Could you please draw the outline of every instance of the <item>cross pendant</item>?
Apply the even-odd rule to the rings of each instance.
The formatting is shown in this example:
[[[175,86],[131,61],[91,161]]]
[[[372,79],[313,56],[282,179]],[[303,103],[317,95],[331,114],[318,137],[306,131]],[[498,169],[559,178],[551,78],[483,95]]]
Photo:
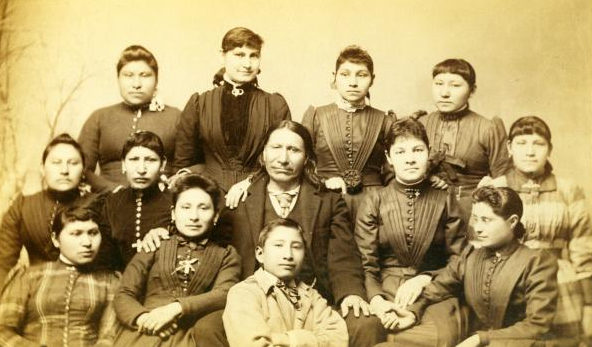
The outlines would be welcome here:
[[[136,252],[138,252],[139,253],[142,247],[142,244],[140,240],[138,240],[130,246],[133,248],[136,248]]]

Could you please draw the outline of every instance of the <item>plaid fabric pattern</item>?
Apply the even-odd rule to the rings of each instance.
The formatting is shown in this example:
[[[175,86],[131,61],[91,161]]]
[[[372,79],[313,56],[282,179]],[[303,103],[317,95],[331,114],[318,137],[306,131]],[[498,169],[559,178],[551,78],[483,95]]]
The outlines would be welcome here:
[[[118,282],[118,276],[111,272],[81,272],[74,267],[57,261],[35,265],[27,269],[23,268],[4,287],[0,301],[0,345],[6,347],[37,346],[111,346],[117,322],[112,305],[114,295]]]

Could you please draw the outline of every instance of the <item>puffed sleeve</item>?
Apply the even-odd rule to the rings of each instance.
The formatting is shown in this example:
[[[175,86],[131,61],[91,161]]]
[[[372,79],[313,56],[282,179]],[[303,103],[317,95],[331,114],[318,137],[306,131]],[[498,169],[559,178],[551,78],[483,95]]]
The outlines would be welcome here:
[[[114,298],[119,285],[120,275],[119,273],[108,273],[105,283],[106,287],[106,304],[99,323],[97,346],[102,346],[107,347],[112,346],[117,327],[117,319],[113,305]]]
[[[135,329],[135,320],[143,313],[150,311],[139,302],[144,295],[149,274],[155,259],[155,252],[147,253],[142,252],[135,255],[127,266],[121,279],[119,288],[114,298],[114,307],[118,320],[123,324],[130,328]]]
[[[277,120],[277,124],[278,123],[283,120],[291,120],[291,115],[288,104],[285,99],[281,94],[277,93],[272,94],[272,100],[271,104],[273,105],[273,117]]]
[[[95,173],[96,168],[99,161],[100,155],[99,151],[101,138],[101,110],[97,110],[85,121],[78,138],[78,142],[81,147],[85,157],[85,175],[89,183],[95,191],[112,190],[117,186],[117,184],[108,180],[101,176]]]
[[[289,342],[291,346],[303,346],[344,347],[348,346],[348,334],[346,324],[342,317],[327,304],[327,301],[315,290],[312,294],[312,313],[314,321],[314,326],[313,330],[295,329],[287,332]]]
[[[0,248],[0,286],[3,284],[10,270],[18,261],[23,244],[20,234],[19,229],[22,222],[22,207],[24,199],[23,194],[18,194],[5,214],[0,225],[0,244],[2,245]]]
[[[582,188],[572,183],[568,186],[566,200],[568,205],[569,225],[569,230],[571,230],[571,237],[568,244],[569,258],[574,267],[583,289],[584,299],[585,304],[592,304],[592,231],[590,227],[590,218],[585,197]]]
[[[28,275],[28,273],[23,266],[6,285],[2,292],[0,300],[0,345],[7,347],[39,347],[38,341],[31,341],[24,338],[18,333],[26,322],[28,301],[31,289],[34,285]]]
[[[380,200],[379,195],[372,191],[369,191],[364,198],[358,210],[355,231],[355,239],[361,254],[363,267],[365,275],[365,285],[369,301],[376,295],[385,296],[382,286],[381,271],[378,249],[378,234],[380,222],[379,215]]]
[[[492,177],[495,178],[506,174],[511,167],[511,162],[507,146],[507,137],[503,121],[497,117],[492,118],[493,125],[490,128],[487,134],[487,143],[489,163],[489,171]]]
[[[547,332],[555,315],[556,303],[558,294],[556,277],[558,269],[557,262],[554,256],[545,251],[539,251],[530,261],[520,281],[525,283],[526,315],[525,319],[505,328],[486,331],[478,331],[479,336],[483,344],[487,344],[491,341],[498,339],[536,339]]]
[[[198,164],[203,164],[203,159],[200,132],[199,129],[199,94],[195,93],[190,98],[180,116],[175,139],[175,148],[173,166],[174,171],[184,168],[189,168]]]
[[[316,108],[312,105],[308,107],[308,108],[305,112],[302,119],[302,124],[309,132],[313,140],[313,142],[316,146]]]
[[[428,305],[440,302],[451,297],[459,297],[462,292],[465,270],[466,259],[474,249],[470,246],[465,248],[460,256],[453,259],[447,264],[446,268],[437,275],[424,289],[421,295],[415,303],[409,306],[409,310],[413,312],[419,320],[423,314]]]
[[[332,195],[333,213],[331,224],[331,236],[329,240],[327,262],[329,279],[335,302],[338,303],[345,297],[349,295],[357,295],[366,300],[366,294],[363,282],[363,272],[360,252],[356,245],[350,219],[350,215],[345,201],[338,193],[329,193]]]
[[[182,308],[183,316],[200,316],[215,311],[224,309],[226,302],[229,289],[239,281],[240,273],[241,272],[240,257],[233,246],[227,246],[222,264],[219,270],[211,290],[202,294],[178,298],[177,301],[181,304]]]

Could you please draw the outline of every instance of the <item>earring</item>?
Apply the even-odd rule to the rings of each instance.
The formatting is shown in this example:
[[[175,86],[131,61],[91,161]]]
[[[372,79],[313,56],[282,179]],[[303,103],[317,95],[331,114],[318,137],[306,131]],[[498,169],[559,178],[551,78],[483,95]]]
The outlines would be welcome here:
[[[122,171],[121,169],[122,174],[126,174],[126,169],[122,167]]]

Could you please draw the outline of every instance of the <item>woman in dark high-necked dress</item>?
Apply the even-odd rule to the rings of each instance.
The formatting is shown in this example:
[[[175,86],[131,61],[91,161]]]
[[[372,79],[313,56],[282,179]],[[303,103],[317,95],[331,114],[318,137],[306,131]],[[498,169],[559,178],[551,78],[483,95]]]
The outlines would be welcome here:
[[[89,193],[88,186],[84,185],[82,181],[85,159],[79,144],[67,134],[62,134],[55,137],[45,148],[42,158],[42,175],[45,188],[41,191],[32,195],[17,195],[2,220],[0,228],[0,285],[2,284],[11,268],[16,265],[22,248],[25,247],[31,265],[46,261],[52,261],[57,259],[59,252],[51,244],[50,232],[52,219],[58,207],[70,205],[82,199],[94,199],[95,195]]]
[[[376,189],[384,185],[386,176],[383,170],[386,163],[383,145],[384,139],[395,117],[369,105],[369,90],[374,80],[374,63],[369,53],[357,46],[348,46],[339,55],[336,62],[333,85],[337,92],[335,102],[321,107],[310,107],[303,116],[302,124],[309,130],[314,141],[319,173],[325,180],[325,185],[330,189],[335,189],[342,193],[350,211],[353,221],[355,221],[357,208],[368,190]]]
[[[159,136],[163,143],[166,157],[172,160],[174,156],[175,133],[180,113],[179,109],[164,104],[161,99],[157,97],[158,67],[156,59],[152,53],[142,46],[133,45],[126,48],[122,53],[117,65],[117,76],[122,102],[94,111],[86,121],[79,135],[79,140],[86,157],[85,173],[91,185],[97,190],[110,190],[127,184],[126,177],[121,171],[120,158],[121,148],[129,136],[136,131],[145,130],[153,132]],[[171,165],[164,167],[163,173],[167,175],[172,173]],[[96,167],[100,167],[100,174],[95,173]]]
[[[226,243],[226,237],[216,225],[221,206],[222,194],[218,185],[212,180],[198,174],[186,174],[176,179],[172,189],[174,205],[172,213],[174,222],[170,238],[163,241],[156,252],[135,254],[124,273],[114,303],[118,319],[123,325],[116,337],[114,346],[172,346],[182,347],[205,346],[212,347],[228,345],[224,334],[222,316],[228,290],[238,282],[240,273],[240,258],[234,248]]]
[[[106,246],[112,266],[115,270],[123,271],[126,265],[136,253],[140,252],[143,238],[150,230],[158,228],[166,228],[170,223],[170,213],[172,202],[170,193],[166,188],[165,184],[159,181],[159,177],[164,169],[166,161],[164,145],[157,135],[148,131],[140,131],[132,135],[125,143],[121,152],[121,158],[120,167],[125,175],[128,183],[126,187],[110,193],[106,196],[102,208],[101,229],[104,233],[108,242]]]
[[[415,333],[397,333],[395,325],[395,308],[404,308],[414,303],[424,288],[445,268],[446,264],[459,256],[466,244],[465,231],[455,199],[449,192],[432,187],[428,178],[429,168],[428,153],[429,144],[423,124],[412,118],[406,118],[395,122],[386,136],[387,159],[396,176],[388,186],[368,192],[358,211],[355,233],[356,241],[361,252],[367,293],[372,310],[381,321],[388,339],[411,341],[416,337]],[[463,318],[457,299],[451,299],[429,308],[425,318],[429,327],[421,331],[424,346],[439,345],[441,341],[458,340]]]
[[[501,346],[508,347],[539,346],[565,346],[557,341],[545,341],[555,314],[557,295],[557,275],[558,267],[556,258],[548,251],[531,249],[521,244],[518,240],[525,234],[525,229],[520,221],[523,211],[523,206],[518,194],[509,188],[480,187],[473,194],[472,220],[476,237],[472,245],[466,248],[461,257],[450,263],[424,290],[417,302],[406,310],[398,310],[398,327],[403,330],[418,322],[420,324],[406,331],[422,330],[424,324],[424,311],[435,304],[451,297],[460,297],[469,309],[470,322],[462,334],[463,341],[456,347]],[[424,340],[421,335],[417,335],[409,344],[397,342],[383,345],[392,347],[422,344]],[[443,341],[441,345],[453,345],[452,341]]]
[[[216,87],[206,92],[193,94],[182,112],[176,136],[174,170],[186,168],[198,172],[203,172],[216,179],[224,191],[228,192],[237,183],[241,182],[232,189],[231,196],[237,197],[231,205],[236,206],[238,199],[245,194],[252,174],[259,168],[258,158],[263,148],[263,138],[268,129],[278,124],[281,120],[290,119],[290,112],[287,103],[280,94],[264,92],[257,84],[257,76],[259,72],[261,50],[263,41],[261,37],[247,28],[237,27],[227,32],[222,41],[222,53],[224,68],[215,78]]]
[[[476,73],[471,64],[462,59],[447,59],[435,65],[432,71],[432,89],[433,99],[437,110],[421,119],[426,128],[431,147],[431,159],[441,164],[438,175],[442,177],[453,191],[462,211],[463,219],[468,223],[471,207],[471,193],[477,186],[480,180],[485,176],[499,177],[505,173],[511,165],[506,144],[506,134],[502,121],[498,118],[489,119],[474,112],[469,106],[469,100],[476,91]]]

